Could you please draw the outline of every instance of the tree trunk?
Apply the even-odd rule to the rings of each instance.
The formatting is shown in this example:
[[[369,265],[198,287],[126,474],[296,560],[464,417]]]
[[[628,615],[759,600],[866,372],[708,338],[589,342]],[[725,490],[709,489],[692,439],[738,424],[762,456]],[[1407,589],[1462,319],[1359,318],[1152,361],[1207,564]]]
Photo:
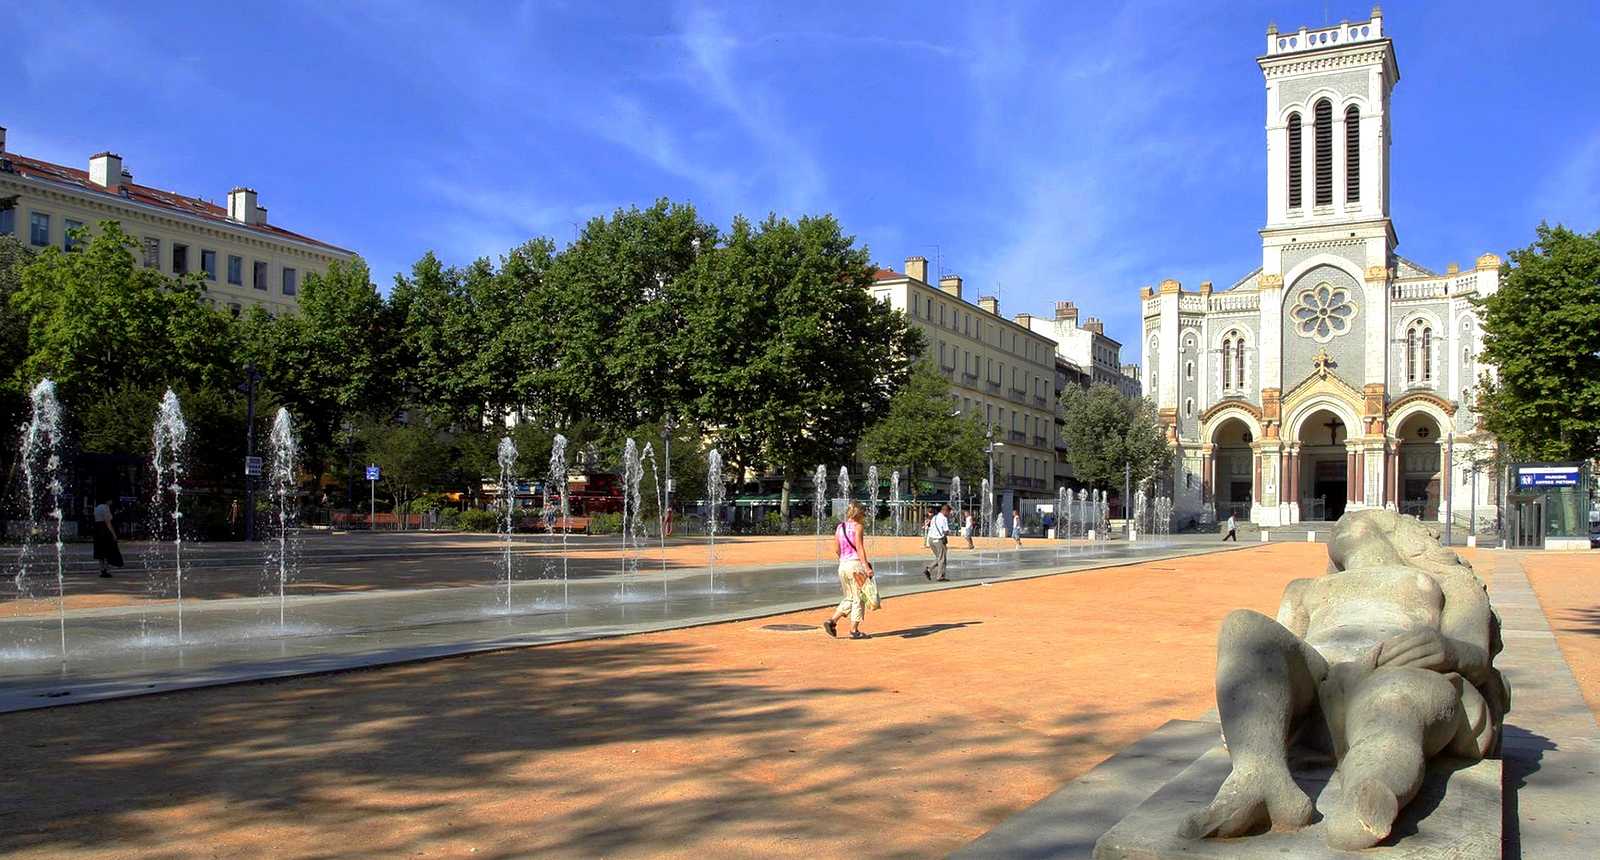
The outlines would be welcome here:
[[[780,501],[780,518],[786,526],[790,518],[790,498],[792,486],[792,478],[786,473],[783,480]]]

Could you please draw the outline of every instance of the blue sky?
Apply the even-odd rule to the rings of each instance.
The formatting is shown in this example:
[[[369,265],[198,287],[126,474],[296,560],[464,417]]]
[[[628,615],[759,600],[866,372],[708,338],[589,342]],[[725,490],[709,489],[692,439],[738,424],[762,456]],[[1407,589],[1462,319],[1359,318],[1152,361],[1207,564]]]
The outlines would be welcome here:
[[[999,292],[1003,312],[1049,313],[1056,299],[1072,299],[1127,344],[1136,343],[1138,287],[1169,277],[1224,286],[1260,263],[1258,231],[1264,217],[1263,86],[1256,64],[1268,20],[1288,29],[1368,15],[1366,3],[753,3],[651,2],[142,4],[82,2],[0,8],[0,117],[13,151],[80,166],[98,149],[116,149],[140,182],[218,200],[236,183],[255,186],[275,223],[363,252],[382,286],[429,248],[453,263],[501,253],[533,234],[568,242],[587,217],[661,196],[690,201],[723,226],[735,215],[834,213],[885,265],[922,253],[967,278],[969,294]],[[1600,229],[1600,6],[1585,1],[1513,4],[1387,2],[1384,23],[1395,42],[1402,77],[1393,100],[1393,212],[1403,254],[1433,268],[1528,244],[1540,219]]]

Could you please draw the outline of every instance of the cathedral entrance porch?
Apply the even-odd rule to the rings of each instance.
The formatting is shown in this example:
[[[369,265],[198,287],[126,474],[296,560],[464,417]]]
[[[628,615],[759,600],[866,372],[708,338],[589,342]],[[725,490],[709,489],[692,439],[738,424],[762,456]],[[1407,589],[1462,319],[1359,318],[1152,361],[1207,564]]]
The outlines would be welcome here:
[[[1255,440],[1249,426],[1242,420],[1231,418],[1219,424],[1212,436],[1212,451],[1209,462],[1212,473],[1207,482],[1212,508],[1218,522],[1225,522],[1230,515],[1242,521],[1250,521],[1257,479]]]
[[[1425,521],[1440,521],[1443,508],[1443,486],[1441,469],[1443,436],[1438,420],[1426,412],[1417,412],[1404,419],[1397,429],[1393,444],[1396,452],[1397,467],[1395,493],[1397,510],[1401,513],[1415,516]]]
[[[1303,420],[1297,442],[1290,450],[1288,499],[1295,504],[1291,516],[1291,521],[1335,521],[1344,513],[1351,494],[1352,453],[1347,449],[1348,431],[1342,419],[1329,410],[1320,410]]]

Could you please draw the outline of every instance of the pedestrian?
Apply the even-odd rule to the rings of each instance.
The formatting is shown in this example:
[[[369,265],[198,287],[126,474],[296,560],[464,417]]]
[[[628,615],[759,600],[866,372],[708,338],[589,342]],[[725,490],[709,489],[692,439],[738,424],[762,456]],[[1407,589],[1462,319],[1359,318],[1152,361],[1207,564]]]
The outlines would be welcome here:
[[[946,570],[948,535],[950,530],[949,517],[951,506],[947,503],[940,506],[939,510],[928,520],[925,536],[934,559],[922,569],[925,577],[931,581],[948,581]]]
[[[1235,516],[1231,513],[1226,523],[1227,532],[1222,540],[1225,542],[1230,539],[1237,543],[1236,529],[1237,527]]]
[[[839,558],[838,569],[842,598],[831,617],[822,624],[823,629],[831,637],[837,637],[837,621],[848,616],[851,623],[850,639],[866,639],[870,637],[859,629],[869,598],[863,593],[874,574],[872,566],[866,555],[863,526],[865,515],[863,506],[857,501],[851,500],[848,505],[845,517],[835,529],[836,554]]]
[[[94,522],[93,557],[98,561],[100,571],[99,576],[103,578],[112,578],[109,567],[123,568],[124,563],[114,531],[114,522],[109,499],[102,499],[93,509]]]
[[[973,515],[969,509],[964,513],[960,534],[965,540],[968,549],[974,549],[973,534],[975,530],[975,520]]]
[[[1014,510],[1012,522],[1012,535],[1018,548],[1022,548],[1022,524],[1020,514],[1020,510]]]

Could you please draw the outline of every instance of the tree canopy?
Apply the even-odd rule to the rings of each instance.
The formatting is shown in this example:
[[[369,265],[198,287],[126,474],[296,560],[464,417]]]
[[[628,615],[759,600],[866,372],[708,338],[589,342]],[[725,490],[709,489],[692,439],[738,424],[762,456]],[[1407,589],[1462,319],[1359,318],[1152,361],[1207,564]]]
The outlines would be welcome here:
[[[1586,460],[1600,455],[1600,232],[1585,234],[1540,224],[1534,244],[1511,253],[1498,290],[1482,300],[1484,347],[1481,359],[1496,369],[1482,379],[1476,405],[1486,428],[1506,444],[1514,458],[1542,460]]]
[[[887,413],[867,430],[861,445],[861,459],[900,469],[914,492],[920,492],[919,485],[930,470],[971,477],[982,473],[986,463],[984,425],[978,416],[964,416],[953,408],[948,382],[926,363],[917,363],[906,383],[892,399]]]
[[[55,247],[35,254],[8,238],[0,247],[0,356],[6,359],[0,406],[14,412],[25,405],[20,395],[43,375],[55,379],[72,430],[88,453],[143,455],[156,402],[167,386],[177,391],[194,428],[195,481],[236,490],[243,487],[244,397],[239,388],[248,367],[260,375],[256,437],[279,405],[293,415],[309,477],[347,478],[362,459],[399,458],[385,466],[397,501],[440,490],[476,495],[500,434],[515,433],[527,464],[541,461],[555,432],[567,435],[574,459],[609,464],[625,435],[653,445],[663,461],[662,429],[670,420],[679,497],[704,481],[704,448],[717,445],[730,465],[800,476],[816,462],[841,460],[886,411],[923,345],[901,314],[872,299],[870,258],[831,216],[735,221],[726,233],[701,219],[691,205],[662,200],[591,219],[568,247],[537,236],[498,257],[453,265],[428,251],[383,296],[359,258],[305,276],[295,313],[274,316],[256,308],[236,318],[214,306],[202,275],[174,277],[139,264],[135,241],[111,220],[94,226],[70,252]],[[508,432],[500,419],[515,412],[522,421]]]
[[[1064,422],[1062,433],[1067,458],[1077,479],[1091,486],[1103,489],[1121,489],[1125,467],[1130,466],[1134,484],[1163,474],[1169,465],[1171,454],[1153,404],[1147,398],[1125,396],[1112,385],[1096,384],[1086,390],[1076,386],[1067,386],[1060,398]]]

